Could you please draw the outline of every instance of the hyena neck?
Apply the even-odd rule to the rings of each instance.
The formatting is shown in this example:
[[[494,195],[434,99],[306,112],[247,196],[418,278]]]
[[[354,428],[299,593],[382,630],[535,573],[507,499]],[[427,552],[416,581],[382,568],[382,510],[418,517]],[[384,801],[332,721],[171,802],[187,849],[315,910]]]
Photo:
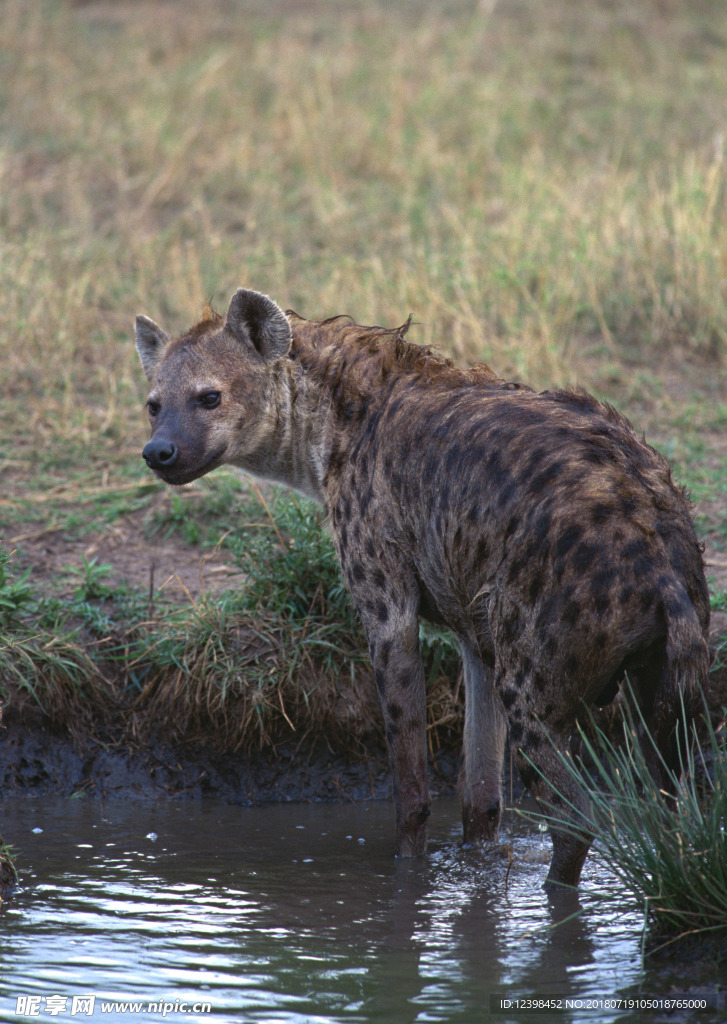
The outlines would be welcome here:
[[[258,427],[259,437],[243,468],[259,476],[282,482],[326,504],[326,494],[344,451],[355,443],[355,437],[378,406],[401,380],[421,380],[461,374],[450,361],[434,354],[430,349],[407,342],[404,337],[409,323],[390,330],[376,327],[362,327],[341,316],[323,322],[308,321],[288,313],[292,336],[290,353],[271,368],[265,415]],[[488,367],[471,370],[478,378],[497,379]]]
[[[245,452],[233,460],[233,464],[258,478],[284,484],[324,504],[322,484],[324,473],[322,461],[323,438],[326,414],[316,389],[310,387],[299,365],[291,359],[283,359],[272,368],[266,397],[264,414],[256,425],[255,434]]]
[[[361,328],[342,317],[320,323],[301,319],[290,313],[292,340],[290,354],[271,367],[265,414],[258,428],[258,438],[242,467],[258,476],[287,484],[325,505],[332,450],[339,448],[361,419],[360,413],[381,395],[389,370],[383,366],[389,349],[386,343],[400,337],[400,330],[386,331],[376,328]]]

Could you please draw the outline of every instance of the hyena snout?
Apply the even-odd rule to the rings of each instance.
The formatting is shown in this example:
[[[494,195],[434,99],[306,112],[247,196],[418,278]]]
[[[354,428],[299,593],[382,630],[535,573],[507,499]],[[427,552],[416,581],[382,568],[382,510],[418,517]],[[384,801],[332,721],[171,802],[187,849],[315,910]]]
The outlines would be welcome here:
[[[163,471],[173,467],[177,460],[179,452],[177,446],[173,442],[168,439],[160,437],[153,437],[146,445],[143,450],[142,455],[147,464],[151,469]]]

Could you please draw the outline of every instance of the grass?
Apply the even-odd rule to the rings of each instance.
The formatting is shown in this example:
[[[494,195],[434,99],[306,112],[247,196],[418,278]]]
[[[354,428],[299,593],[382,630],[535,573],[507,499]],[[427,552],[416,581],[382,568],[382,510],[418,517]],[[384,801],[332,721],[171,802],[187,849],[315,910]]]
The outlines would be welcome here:
[[[0,112],[0,224],[2,228],[2,410],[9,449],[4,472],[29,499],[88,472],[93,481],[110,471],[118,486],[139,480],[137,449],[144,430],[140,408],[143,386],[130,341],[131,318],[142,308],[176,330],[196,319],[208,296],[221,308],[238,283],[256,286],[311,317],[349,311],[361,322],[398,323],[411,311],[420,323],[417,336],[465,358],[487,358],[502,372],[541,383],[596,376],[591,363],[703,359],[722,365],[727,349],[726,227],[721,95],[727,90],[727,13],[718,2],[664,9],[656,0],[587,6],[556,0],[537,5],[427,5],[421,0],[311,11],[251,3],[237,10],[220,3],[77,4],[4,0],[0,36],[6,92]]]
[[[581,733],[584,755],[591,766],[588,770],[581,759],[559,754],[561,762],[589,796],[590,817],[578,815],[580,824],[594,832],[596,849],[622,882],[626,894],[644,911],[646,945],[653,950],[675,940],[718,933],[723,935],[727,929],[727,742],[724,726],[716,730],[707,713],[703,721],[707,741],[698,739],[696,733],[682,734],[678,771],[666,770],[667,785],[676,795],[673,808],[664,798],[665,794],[652,777],[638,735],[645,728],[634,713],[625,713],[621,737],[614,741],[592,722],[588,734]],[[558,817],[543,815],[542,819],[567,831],[573,824]]]
[[[207,298],[220,310],[240,283],[265,291],[306,316],[351,313],[359,322],[394,324],[414,313],[413,338],[445,349],[461,361],[484,357],[500,372],[543,387],[577,380],[620,406],[670,458],[699,501],[699,527],[711,550],[724,551],[726,514],[727,194],[723,139],[727,67],[727,8],[716,0],[594,0],[430,5],[423,0],[318,5],[151,0],[147,4],[0,0],[0,290],[0,539],[17,561],[0,563],[0,685],[71,722],[79,709],[126,709],[132,732],[157,715],[186,736],[212,730],[225,743],[251,746],[312,727],[311,707],[348,724],[364,706],[365,652],[341,588],[330,546],[308,505],[274,501],[269,514],[223,476],[175,495],[159,510],[160,485],[149,478],[139,456],[145,434],[144,384],[131,339],[133,314],[144,311],[175,332],[198,318]],[[135,515],[155,539],[212,550],[223,535],[226,557],[239,562],[247,583],[236,591],[167,606],[161,596],[109,584],[105,557],[85,550]],[[456,726],[460,706],[440,681],[456,673],[452,639],[423,633],[432,688],[430,740]],[[44,570],[39,538],[80,552],[64,569]],[[716,574],[713,589],[718,612],[727,574]]]
[[[244,541],[231,533],[227,539],[230,558],[237,561],[242,574],[234,590],[171,604],[159,595],[105,585],[108,566],[84,558],[80,569],[67,569],[74,591],[63,596],[29,590],[24,573],[15,579],[12,560],[4,554],[4,585],[0,587],[0,609],[11,600],[4,595],[22,595],[21,607],[0,632],[0,698],[22,703],[31,700],[49,717],[78,735],[104,736],[110,727],[128,740],[207,741],[224,750],[250,750],[312,732],[340,749],[353,749],[367,740],[381,741],[381,724],[363,633],[345,592],[331,539],[321,527],[321,511],[310,501],[280,492],[258,502],[252,495],[235,511],[248,524]],[[430,746],[434,749],[461,726],[462,701],[449,682],[458,674],[458,656],[453,640],[425,631],[425,659],[430,680]],[[218,536],[219,518],[207,523],[209,509],[201,508],[196,532]],[[168,516],[162,515],[149,529],[168,526]],[[220,505],[230,513],[236,508],[219,495]],[[189,521],[173,524],[187,534]]]
[[[4,843],[1,835],[0,837],[0,906],[2,901],[3,890],[8,886],[13,884],[18,878],[17,870],[15,866],[12,848]]]

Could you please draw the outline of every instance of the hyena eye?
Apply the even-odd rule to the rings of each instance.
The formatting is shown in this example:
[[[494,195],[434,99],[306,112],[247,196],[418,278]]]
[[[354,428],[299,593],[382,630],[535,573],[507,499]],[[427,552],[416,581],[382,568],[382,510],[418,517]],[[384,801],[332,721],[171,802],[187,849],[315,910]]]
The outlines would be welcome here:
[[[199,403],[206,408],[211,409],[219,405],[221,398],[220,392],[212,390],[199,395]]]
[[[159,403],[155,401],[149,400],[147,404],[148,411],[151,417],[156,417],[159,411],[160,407]]]

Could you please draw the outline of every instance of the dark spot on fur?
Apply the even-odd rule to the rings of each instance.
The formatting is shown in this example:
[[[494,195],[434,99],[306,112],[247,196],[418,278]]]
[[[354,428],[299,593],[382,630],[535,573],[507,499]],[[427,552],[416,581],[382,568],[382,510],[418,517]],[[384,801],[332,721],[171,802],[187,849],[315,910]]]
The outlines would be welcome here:
[[[574,626],[580,616],[581,610],[580,605],[575,601],[571,600],[566,603],[563,609],[562,616],[563,621],[569,625]]]
[[[517,690],[509,687],[502,692],[501,698],[504,706],[508,711],[511,708],[517,697]]]
[[[498,499],[498,505],[501,509],[506,507],[518,493],[518,488],[515,482],[510,480],[501,488]]]
[[[639,582],[649,571],[652,565],[650,544],[644,539],[639,539],[628,544],[624,547],[622,554],[623,560],[631,564],[631,568],[635,579]]]
[[[537,497],[547,488],[551,485],[562,470],[562,463],[556,460],[530,480],[527,486],[529,492],[532,497]]]
[[[656,592],[648,588],[639,595],[639,607],[642,612],[647,612],[654,604],[657,598]]]
[[[384,623],[388,620],[389,616],[388,609],[386,605],[383,601],[379,601],[377,605],[377,617],[380,622]]]
[[[489,553],[487,542],[484,538],[479,538],[474,554],[473,563],[474,567],[476,570],[480,569],[487,558]]]
[[[554,551],[555,558],[563,558],[568,552],[580,539],[583,533],[583,527],[578,524],[570,524],[564,531],[557,540]]]
[[[387,705],[387,713],[390,719],[394,721],[398,720],[401,716],[402,712],[401,706],[395,702],[389,702]]]
[[[524,731],[522,724],[520,722],[510,720],[510,734],[511,738],[514,742],[519,743]]]
[[[540,746],[541,740],[541,736],[536,732],[532,730],[527,730],[523,745],[524,750],[535,750]]]
[[[618,566],[614,565],[608,565],[598,571],[591,577],[590,584],[591,593],[595,595],[606,592],[610,592],[615,584],[619,574]]]
[[[518,611],[514,610],[512,614],[509,615],[504,619],[502,627],[502,633],[505,643],[510,644],[514,641],[520,630],[520,616]]]
[[[615,514],[616,510],[612,505],[604,503],[598,503],[591,509],[591,519],[594,526],[601,527]]]
[[[622,497],[619,503],[620,507],[619,511],[624,518],[630,518],[634,514],[638,507],[639,502],[637,496],[630,494]],[[636,542],[640,544],[644,542]]]
[[[514,560],[511,564],[508,574],[508,583],[513,584],[518,578],[527,565],[527,561],[523,556]]]
[[[385,575],[381,569],[377,568],[371,574],[372,583],[378,588],[383,590],[386,586],[386,579]]]
[[[389,638],[381,643],[380,652],[380,658],[381,666],[385,669],[388,665],[393,642]]]
[[[583,574],[588,570],[596,557],[602,555],[602,550],[600,546],[586,543],[581,543],[574,553],[573,562],[574,567],[578,573]]]
[[[667,591],[663,598],[663,606],[667,616],[675,618],[683,616],[688,609],[689,603],[686,599],[686,595]]]
[[[367,490],[360,495],[359,502],[359,509],[362,519],[365,519],[367,511],[373,497],[373,489],[369,486]]]
[[[540,572],[534,572],[530,579],[528,590],[528,598],[530,603],[534,604],[542,591],[543,585],[543,574]]]

